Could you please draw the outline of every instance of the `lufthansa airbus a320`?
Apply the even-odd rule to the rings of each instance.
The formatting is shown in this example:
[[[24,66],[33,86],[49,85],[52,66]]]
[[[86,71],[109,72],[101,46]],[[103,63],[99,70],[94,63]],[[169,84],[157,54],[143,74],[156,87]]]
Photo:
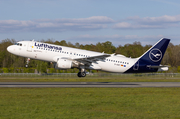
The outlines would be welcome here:
[[[76,75],[79,77],[85,77],[86,75],[86,71],[87,69],[92,70],[100,70],[109,72],[122,73],[145,73],[149,72],[166,71],[168,70],[168,66],[166,66],[160,65],[162,59],[170,41],[170,39],[164,38],[162,38],[147,51],[144,54],[137,58],[129,58],[122,55],[109,54],[85,50],[74,48],[45,43],[37,42],[33,40],[31,41],[20,41],[12,45],[7,48],[8,52],[9,52],[15,55],[28,58],[28,60],[33,59],[45,61],[54,63],[56,69],[65,69],[78,68],[79,70],[78,74]],[[25,66],[28,67],[28,65]]]

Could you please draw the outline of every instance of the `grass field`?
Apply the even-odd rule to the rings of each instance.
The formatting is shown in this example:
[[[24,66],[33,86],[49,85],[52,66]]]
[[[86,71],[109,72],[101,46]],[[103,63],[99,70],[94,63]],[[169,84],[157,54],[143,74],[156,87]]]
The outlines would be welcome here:
[[[77,77],[76,74],[68,75],[70,74],[58,75],[25,75],[20,74],[12,75],[14,74],[8,75],[1,75],[0,78],[0,82],[180,82],[180,74],[104,74],[98,73],[100,74],[91,75],[87,75],[87,77],[81,78]]]
[[[180,88],[0,88],[0,119],[81,119],[124,119],[153,119],[155,118],[166,119],[173,118],[171,119],[180,118]]]
[[[180,88],[0,88],[0,119],[152,119],[156,118],[161,119],[180,119]],[[17,76],[1,75],[0,78],[0,82],[180,82],[180,75],[173,75],[169,74],[165,75],[144,75],[140,74],[126,75],[105,75],[99,74],[92,76],[88,76],[84,78],[79,78],[75,75],[69,76],[53,76],[55,75],[47,76],[39,75],[25,76],[21,75]]]

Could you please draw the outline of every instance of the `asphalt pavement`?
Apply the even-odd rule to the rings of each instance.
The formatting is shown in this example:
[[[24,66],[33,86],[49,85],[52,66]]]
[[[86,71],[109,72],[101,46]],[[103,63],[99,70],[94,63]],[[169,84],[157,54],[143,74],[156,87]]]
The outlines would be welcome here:
[[[110,88],[121,88],[126,87],[130,88],[141,87],[180,87],[180,82],[0,82],[0,87],[7,87],[11,88],[12,87],[16,87],[37,88],[54,87],[68,88],[73,87],[93,87]]]

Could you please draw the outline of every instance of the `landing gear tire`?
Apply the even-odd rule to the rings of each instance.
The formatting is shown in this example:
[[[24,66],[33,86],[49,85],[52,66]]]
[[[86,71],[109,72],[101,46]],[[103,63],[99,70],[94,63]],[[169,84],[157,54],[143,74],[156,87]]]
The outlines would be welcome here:
[[[84,77],[86,76],[86,73],[85,72],[81,72],[81,76]]]
[[[78,72],[77,76],[79,77],[83,77],[81,75],[81,72]]]
[[[85,77],[86,76],[86,72],[78,72],[77,76],[80,77]]]
[[[25,67],[28,68],[28,64],[26,64]]]

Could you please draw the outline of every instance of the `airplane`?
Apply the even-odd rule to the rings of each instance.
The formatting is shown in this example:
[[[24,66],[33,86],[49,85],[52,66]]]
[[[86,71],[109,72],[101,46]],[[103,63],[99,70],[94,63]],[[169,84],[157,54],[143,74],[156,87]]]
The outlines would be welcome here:
[[[166,71],[168,70],[168,66],[164,65],[160,65],[162,59],[170,41],[170,39],[164,38],[162,38],[141,56],[137,58],[129,58],[119,54],[109,54],[85,50],[74,48],[62,46],[51,44],[34,41],[35,40],[29,41],[20,41],[16,43],[13,45],[7,47],[8,52],[9,52],[15,55],[28,58],[26,66],[27,67],[30,60],[30,59],[43,60],[41,61],[53,62],[56,69],[66,69],[77,68],[80,70],[77,74],[78,77],[85,77],[87,73],[86,70],[99,70],[108,72],[121,73],[144,73],[162,71]]]

